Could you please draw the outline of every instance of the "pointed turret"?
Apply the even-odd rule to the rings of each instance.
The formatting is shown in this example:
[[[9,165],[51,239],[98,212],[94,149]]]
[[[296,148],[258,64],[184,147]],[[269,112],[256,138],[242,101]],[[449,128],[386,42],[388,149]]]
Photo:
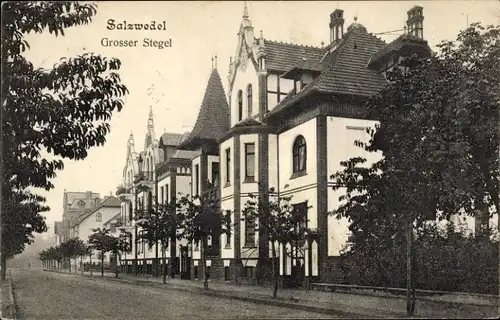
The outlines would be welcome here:
[[[205,92],[204,97],[198,115],[196,122],[189,136],[179,147],[179,149],[190,150],[196,150],[203,146],[216,145],[218,138],[229,130],[230,124],[230,116],[228,104],[220,76],[217,69],[213,68]]]
[[[244,6],[243,17],[242,15],[243,19],[248,19],[249,17],[247,5],[246,1],[244,1]]]
[[[150,110],[147,125],[147,133],[145,139],[145,144],[144,149],[147,149],[149,145],[150,145],[156,142],[156,138],[154,130],[154,126],[153,113],[152,106],[150,106]]]
[[[135,153],[135,144],[133,134],[131,131],[129,138],[127,142],[127,152],[128,154],[132,154]]]

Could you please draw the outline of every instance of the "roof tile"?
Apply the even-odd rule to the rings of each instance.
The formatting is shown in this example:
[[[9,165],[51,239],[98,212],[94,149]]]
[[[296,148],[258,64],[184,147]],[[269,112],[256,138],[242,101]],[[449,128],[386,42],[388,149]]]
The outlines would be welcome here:
[[[196,122],[189,136],[179,147],[181,149],[191,149],[195,145],[197,140],[216,140],[230,128],[230,111],[220,76],[216,69],[214,69],[211,74],[206,88],[204,96],[198,115]]]
[[[386,43],[378,38],[367,32],[365,28],[358,24],[352,26],[339,43],[334,49],[326,53],[321,62],[323,70],[319,76],[302,90],[297,93],[293,91],[274,108],[270,111],[269,115],[275,114],[291,105],[300,98],[308,94],[313,91],[317,91],[326,93],[343,94],[362,96],[370,96],[378,92],[387,85],[387,81],[383,75],[376,71],[368,68],[368,63],[372,55],[384,47]]]
[[[293,68],[305,58],[312,61],[320,61],[327,49],[315,47],[299,45],[295,44],[278,42],[269,40],[264,40],[264,44],[266,57],[266,63],[267,69],[280,72],[284,72]]]

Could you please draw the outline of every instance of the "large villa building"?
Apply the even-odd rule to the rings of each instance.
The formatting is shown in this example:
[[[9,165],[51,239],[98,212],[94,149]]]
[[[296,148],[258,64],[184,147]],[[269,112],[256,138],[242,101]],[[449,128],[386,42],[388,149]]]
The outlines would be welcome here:
[[[388,44],[373,35],[355,18],[353,23],[346,26],[342,9],[334,10],[324,28],[330,27],[330,38],[326,46],[316,47],[279,42],[265,38],[262,32],[256,35],[245,4],[242,20],[239,27],[235,56],[231,59],[226,93],[216,66],[211,72],[196,121],[191,132],[156,135],[152,110],[147,121],[147,132],[141,151],[137,151],[133,135],[129,136],[122,183],[116,194],[121,200],[122,230],[128,232],[132,249],[121,262],[123,271],[131,273],[152,273],[161,262],[157,247],[149,248],[139,240],[140,228],[135,225],[134,216],[157,204],[175,201],[180,194],[197,195],[211,188],[217,188],[221,210],[228,210],[235,225],[231,235],[208,240],[209,248],[206,266],[201,265],[199,244],[172,239],[166,254],[170,275],[188,279],[201,278],[208,273],[210,278],[236,281],[254,281],[261,256],[269,257],[269,244],[255,231],[255,227],[242,220],[242,211],[250,193],[262,196],[271,188],[281,195],[292,196],[292,203],[300,210],[307,210],[307,220],[303,224],[312,231],[301,248],[279,247],[279,269],[283,278],[299,273],[304,281],[336,282],[342,280],[340,252],[349,240],[348,223],[328,214],[337,208],[342,190],[334,191],[329,177],[341,168],[340,162],[356,155],[367,157],[368,162],[376,160],[379,155],[366,153],[354,145],[355,140],[368,140],[366,128],[375,126],[375,120],[367,118],[363,105],[367,98],[379,92],[386,84],[385,72],[391,69],[405,56],[416,54],[429,55],[430,49],[423,37],[423,8],[416,6],[408,11],[405,34]]]

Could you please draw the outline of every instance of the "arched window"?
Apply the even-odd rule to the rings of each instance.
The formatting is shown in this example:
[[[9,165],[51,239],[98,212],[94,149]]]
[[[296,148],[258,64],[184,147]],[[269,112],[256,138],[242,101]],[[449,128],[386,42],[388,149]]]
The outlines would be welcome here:
[[[249,118],[252,114],[252,102],[253,104],[252,95],[252,85],[250,84],[248,84],[247,89],[247,99],[248,106],[247,108],[248,116]]]
[[[238,113],[238,121],[240,121],[242,120],[243,112],[243,105],[242,90],[239,90],[237,95]]]
[[[81,200],[78,202],[78,207],[80,208],[84,208],[85,206],[85,202]]]
[[[101,222],[102,221],[102,217],[101,213],[97,213],[96,216],[96,222]]]
[[[294,174],[296,172],[305,171],[306,167],[306,163],[307,159],[306,154],[306,142],[303,136],[299,135],[295,140],[293,146],[293,170]]]

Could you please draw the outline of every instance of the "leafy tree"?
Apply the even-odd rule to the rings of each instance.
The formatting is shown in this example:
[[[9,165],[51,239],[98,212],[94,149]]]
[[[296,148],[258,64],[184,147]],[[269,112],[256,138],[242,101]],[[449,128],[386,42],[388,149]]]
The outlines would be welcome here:
[[[149,248],[151,248],[156,245],[160,244],[163,264],[162,272],[163,282],[165,285],[167,274],[166,255],[166,251],[172,237],[176,235],[177,226],[176,215],[176,205],[175,204],[161,204],[157,206],[157,209],[151,209],[145,219],[138,220],[138,226],[142,229],[141,238],[147,243]]]
[[[122,260],[121,259],[121,255],[123,252],[127,252],[131,250],[130,245],[128,241],[128,237],[124,234],[120,234],[120,236],[116,237],[112,237],[112,239],[110,245],[110,252],[117,257],[116,261],[115,270],[115,275],[118,279],[118,259]]]
[[[231,215],[229,211],[223,212],[220,208],[216,188],[209,188],[209,190],[198,196],[181,196],[177,203],[178,210],[177,215],[177,221],[179,238],[183,238],[187,240],[191,243],[201,242],[201,263],[203,267],[204,277],[204,288],[208,290],[208,280],[206,272],[206,260],[208,248],[208,237],[214,239],[219,237],[222,232],[230,236],[231,230]]]
[[[71,238],[61,243],[60,248],[62,254],[67,260],[68,258],[69,268],[70,273],[71,271],[71,259],[74,259],[86,255],[87,251],[87,247],[85,243],[80,239],[76,238]],[[75,273],[77,268],[76,263],[75,265]]]
[[[42,250],[39,254],[39,259],[42,263],[43,268],[47,268],[48,263],[49,259],[49,256],[47,250]]]
[[[499,184],[498,157],[498,127],[500,63],[498,59],[500,51],[500,27],[483,27],[479,24],[474,24],[458,34],[457,42],[447,41],[439,45],[440,52],[427,59],[412,57],[404,61],[402,65],[387,74],[391,84],[369,100],[367,106],[370,116],[380,121],[376,130],[370,131],[371,139],[367,144],[355,143],[370,152],[380,152],[384,158],[368,166],[365,159],[359,157],[350,159],[341,163],[345,168],[332,176],[335,184],[334,189],[345,188],[346,194],[340,198],[343,203],[335,213],[337,217],[347,217],[350,221],[350,228],[355,240],[350,250],[367,256],[380,253],[407,238],[408,267],[412,265],[411,258],[412,228],[421,226],[427,219],[447,219],[453,214],[480,215],[488,217],[494,212],[499,212],[498,191]],[[410,276],[406,281],[410,288],[411,280]]]
[[[2,258],[2,278],[5,278],[6,266],[6,260],[24,251],[27,244],[33,243],[34,239],[34,232],[39,233],[47,231],[47,227],[45,223],[45,218],[39,213],[46,212],[50,209],[43,204],[46,198],[33,194],[28,191],[17,191],[12,192],[10,197],[2,200],[2,209],[15,214],[6,214],[2,216],[1,224],[2,230],[8,230],[8,232],[2,232],[2,250],[1,254]]]
[[[305,241],[310,230],[306,228],[308,206],[303,206],[303,211],[291,204],[292,196],[283,196],[276,194],[275,189],[272,188],[264,194],[265,201],[255,195],[250,194],[242,213],[242,221],[255,225],[255,230],[266,236],[270,242],[272,254],[272,270],[274,286],[273,287],[273,297],[277,299],[279,272],[279,268],[276,264],[277,258],[277,251],[280,245],[286,250],[287,244],[292,248],[296,248]]]
[[[101,276],[104,276],[104,262],[105,254],[113,250],[114,237],[110,235],[110,229],[104,229],[98,228],[96,229],[92,229],[93,233],[88,237],[88,245],[92,251],[98,251],[101,264]]]
[[[17,193],[24,192],[27,187],[43,188],[49,190],[54,187],[50,180],[55,177],[56,171],[64,168],[62,160],[55,158],[44,158],[43,152],[64,159],[81,160],[87,158],[87,149],[104,144],[106,135],[109,131],[109,121],[113,112],[123,107],[122,97],[128,92],[117,73],[121,64],[118,59],[111,59],[88,53],[72,58],[64,58],[51,69],[37,69],[22,54],[31,47],[25,39],[25,34],[48,32],[57,36],[63,36],[66,28],[88,24],[96,13],[96,5],[72,1],[48,2],[39,2],[31,1],[21,2],[10,1],[2,6],[1,64],[2,70],[2,156],[0,160],[2,169],[2,203],[1,218],[5,220],[18,213],[11,207],[7,207]],[[10,234],[17,226],[1,222],[2,233]],[[32,225],[34,229],[46,229],[40,218],[36,218],[39,225]],[[21,240],[31,235],[19,235]],[[22,242],[17,239],[12,239],[17,243]],[[3,246],[9,241],[2,241]]]

